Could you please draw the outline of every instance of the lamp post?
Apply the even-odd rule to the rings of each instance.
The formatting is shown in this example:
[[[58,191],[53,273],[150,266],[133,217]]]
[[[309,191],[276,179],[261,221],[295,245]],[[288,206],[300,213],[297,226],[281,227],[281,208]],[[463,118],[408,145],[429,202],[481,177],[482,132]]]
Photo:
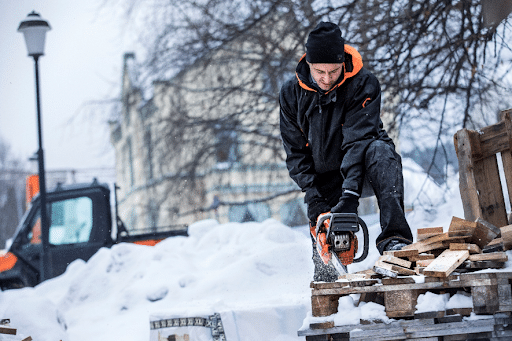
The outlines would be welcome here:
[[[40,200],[41,214],[40,212],[41,224],[42,256],[41,259],[41,275],[41,282],[50,277],[48,257],[49,235],[49,222],[47,217],[46,202],[46,190],[45,171],[42,138],[41,111],[40,107],[39,76],[38,61],[40,56],[44,55],[44,49],[46,32],[50,30],[50,26],[46,20],[42,19],[39,14],[33,11],[21,22],[17,31],[23,33],[27,47],[28,55],[33,57],[35,65],[35,77],[36,99],[37,118],[38,140],[39,148],[37,153],[38,163]]]

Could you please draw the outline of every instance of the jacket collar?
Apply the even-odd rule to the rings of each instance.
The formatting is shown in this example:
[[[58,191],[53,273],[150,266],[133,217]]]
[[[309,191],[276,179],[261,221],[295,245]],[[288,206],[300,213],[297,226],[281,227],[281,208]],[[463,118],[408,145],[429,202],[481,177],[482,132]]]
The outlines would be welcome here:
[[[354,48],[346,44],[344,45],[345,57],[345,61],[343,64],[343,71],[338,81],[339,82],[324,94],[326,94],[341,86],[346,80],[354,76],[362,69],[363,65],[362,58],[359,52]],[[309,67],[305,59],[306,53],[301,58],[296,69],[296,76],[300,86],[306,90],[315,92],[324,93],[315,83],[311,81]]]

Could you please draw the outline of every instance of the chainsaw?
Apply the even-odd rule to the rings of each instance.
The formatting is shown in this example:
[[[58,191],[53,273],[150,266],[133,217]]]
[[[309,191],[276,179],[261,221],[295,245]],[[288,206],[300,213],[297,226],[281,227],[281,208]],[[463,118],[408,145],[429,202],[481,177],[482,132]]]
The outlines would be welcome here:
[[[356,213],[329,213],[322,214],[318,217],[316,226],[311,226],[310,230],[312,235],[316,242],[316,248],[323,262],[328,265],[332,265],[340,274],[348,274],[347,265],[364,260],[368,256],[369,242],[369,238],[367,225],[364,222]],[[358,240],[356,234],[360,229],[361,226],[364,238],[364,245],[362,253],[359,257],[355,258],[358,251]]]

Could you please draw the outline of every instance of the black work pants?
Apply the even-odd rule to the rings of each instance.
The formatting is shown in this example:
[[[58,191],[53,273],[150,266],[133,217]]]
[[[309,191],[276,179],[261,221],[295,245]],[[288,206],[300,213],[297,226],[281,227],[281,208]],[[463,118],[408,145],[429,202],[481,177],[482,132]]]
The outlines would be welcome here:
[[[380,218],[381,232],[376,241],[377,250],[382,254],[388,242],[396,238],[407,244],[412,243],[413,239],[412,234],[404,213],[404,185],[401,158],[396,152],[393,144],[379,140],[375,140],[368,147],[365,156],[365,180],[371,187],[376,197],[380,212]],[[343,179],[339,171],[320,174],[318,186],[319,191],[327,200],[331,207],[337,204],[342,193]],[[313,253],[313,260],[315,264],[315,281],[332,281],[336,273],[333,268],[325,266],[314,248]]]

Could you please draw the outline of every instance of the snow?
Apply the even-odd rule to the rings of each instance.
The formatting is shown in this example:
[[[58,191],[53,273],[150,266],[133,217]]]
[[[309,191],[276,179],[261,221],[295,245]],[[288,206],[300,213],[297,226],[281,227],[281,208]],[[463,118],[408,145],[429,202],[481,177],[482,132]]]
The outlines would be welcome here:
[[[10,318],[10,326],[18,329],[18,335],[14,336],[0,334],[0,340],[21,340],[28,335],[39,341],[158,340],[156,330],[150,330],[150,322],[175,318],[220,316],[226,337],[230,341],[272,340],[285,341],[306,339],[297,335],[298,330],[306,328],[314,321],[334,321],[335,325],[358,324],[360,319],[391,321],[386,316],[383,306],[372,302],[357,304],[357,295],[341,297],[337,314],[322,319],[311,316],[311,293],[310,284],[313,274],[311,243],[306,226],[290,228],[275,220],[270,219],[262,222],[221,224],[214,220],[199,221],[190,226],[188,237],[171,237],[152,247],[130,244],[118,244],[109,249],[103,248],[87,262],[79,260],[71,263],[63,275],[45,282],[35,287],[0,292],[0,319]],[[410,160],[404,160],[404,173],[406,188],[406,205],[416,207],[406,215],[415,236],[418,228],[442,225],[446,231],[453,216],[463,217],[457,178],[453,179],[443,188],[430,181]],[[471,297],[464,293],[458,293],[451,297],[428,292],[419,296],[417,308],[419,312],[472,306]],[[354,272],[371,268],[378,256],[374,243],[380,229],[377,216],[364,216],[370,231],[370,253],[366,260],[349,266],[349,271]],[[204,335],[210,332],[207,328],[189,327],[190,340],[209,340]],[[417,282],[423,282],[423,276],[414,276]],[[427,192],[420,194],[420,187]]]

